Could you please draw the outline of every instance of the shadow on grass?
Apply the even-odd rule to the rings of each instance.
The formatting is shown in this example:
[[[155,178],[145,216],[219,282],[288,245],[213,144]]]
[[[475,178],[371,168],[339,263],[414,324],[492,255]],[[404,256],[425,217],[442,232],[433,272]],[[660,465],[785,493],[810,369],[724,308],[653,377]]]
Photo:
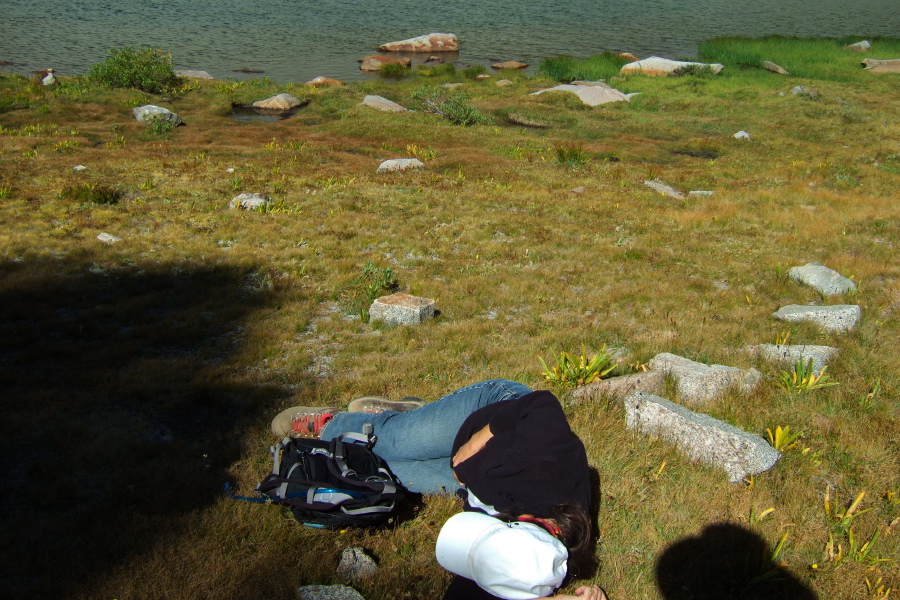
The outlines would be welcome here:
[[[239,457],[239,440],[254,415],[268,412],[285,390],[253,383],[244,370],[229,367],[228,359],[242,349],[243,324],[252,312],[273,303],[276,293],[247,294],[244,273],[239,267],[215,267],[183,263],[121,268],[99,273],[88,256],[78,261],[0,262],[0,486],[0,588],[7,597],[62,597],[76,592],[115,567],[179,533],[178,524],[220,497],[226,469]]]
[[[658,559],[656,567],[656,580],[662,596],[667,600],[818,600],[814,592],[784,568],[779,568],[771,559],[772,550],[760,536],[747,529],[731,523],[718,523],[707,526],[697,537],[685,538],[670,545]]]

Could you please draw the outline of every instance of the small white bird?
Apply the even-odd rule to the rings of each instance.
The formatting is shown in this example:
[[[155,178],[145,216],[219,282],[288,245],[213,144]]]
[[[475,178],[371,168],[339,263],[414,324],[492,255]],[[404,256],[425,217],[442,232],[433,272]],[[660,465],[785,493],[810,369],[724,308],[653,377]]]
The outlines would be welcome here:
[[[54,74],[54,68],[47,68],[46,72],[41,81],[44,86],[49,86],[58,82]]]

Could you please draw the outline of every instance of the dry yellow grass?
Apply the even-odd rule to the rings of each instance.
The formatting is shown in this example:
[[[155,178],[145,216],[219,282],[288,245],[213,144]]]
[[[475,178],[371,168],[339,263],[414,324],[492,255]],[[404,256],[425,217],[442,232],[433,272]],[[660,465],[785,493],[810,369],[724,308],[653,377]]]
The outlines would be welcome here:
[[[76,598],[293,598],[299,584],[338,583],[334,570],[344,546],[360,545],[377,558],[383,570],[357,587],[367,598],[439,598],[449,578],[432,559],[439,524],[459,508],[455,500],[427,498],[384,531],[324,532],[302,528],[280,509],[226,500],[220,488],[225,480],[246,495],[268,470],[268,419],[288,404],[343,405],[356,394],[416,395],[429,400],[481,378],[504,377],[542,386],[538,357],[605,344],[625,347],[636,364],[667,350],[701,361],[761,368],[767,379],[749,398],[729,394],[706,412],[759,435],[779,424],[803,433],[801,445],[751,484],[731,484],[717,471],[693,465],[666,444],[626,432],[622,406],[603,402],[567,408],[598,475],[599,583],[615,598],[660,599],[655,566],[670,545],[697,536],[713,523],[733,523],[755,533],[770,553],[785,533],[784,569],[823,599],[875,597],[865,580],[900,588],[898,376],[900,196],[900,98],[892,79],[873,79],[864,86],[818,81],[819,99],[777,95],[802,81],[756,73],[715,80],[630,78],[619,89],[643,92],[630,103],[587,110],[562,97],[522,97],[548,82],[521,79],[513,89],[467,82],[474,104],[498,114],[494,125],[461,128],[424,113],[385,115],[358,105],[364,93],[380,93],[404,103],[415,83],[358,83],[340,90],[310,91],[311,105],[283,123],[240,123],[227,117],[232,93],[268,95],[275,85],[230,90],[227,83],[204,83],[169,104],[188,124],[167,136],[152,136],[132,120],[131,105],[162,100],[131,92],[52,92],[0,78],[0,93],[27,95],[31,107],[0,114],[0,303],[0,393],[4,563],[15,567],[0,580],[8,594]],[[792,399],[776,387],[777,369],[740,352],[745,345],[769,342],[786,329],[794,343],[823,343],[842,348],[828,372],[842,385]],[[415,328],[374,326],[358,320],[357,279],[365,262],[394,269],[402,290],[436,299],[441,315]],[[826,488],[841,507],[867,491],[854,531],[860,541],[880,532],[871,553],[892,562],[825,561],[831,524],[821,505]],[[769,316],[783,304],[860,303],[864,317],[856,331],[840,336],[776,322]],[[786,268],[815,260],[855,278],[861,290],[851,297],[824,299],[785,277]],[[114,186],[126,193],[117,205],[76,204],[59,196],[65,187],[86,183]],[[430,157],[423,172],[376,176],[379,161],[404,156],[411,144]],[[268,213],[227,210],[228,200],[239,192],[267,192],[276,203]],[[557,119],[564,125],[540,131],[507,124],[501,117],[510,108]],[[681,189],[715,189],[713,197],[672,200],[641,185],[654,176]],[[557,164],[555,147],[574,143],[588,159],[580,168]],[[108,247],[94,239],[103,230],[124,240]],[[739,128],[752,131],[750,143],[730,139]],[[871,407],[860,401],[881,381]],[[771,506],[776,511],[757,523],[749,520]]]

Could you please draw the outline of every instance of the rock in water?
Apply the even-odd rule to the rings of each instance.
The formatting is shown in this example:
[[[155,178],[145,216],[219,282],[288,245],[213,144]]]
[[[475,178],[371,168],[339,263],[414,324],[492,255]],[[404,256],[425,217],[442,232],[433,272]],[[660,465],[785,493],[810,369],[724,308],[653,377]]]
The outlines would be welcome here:
[[[411,59],[407,58],[396,58],[377,55],[370,55],[358,60],[360,64],[360,70],[370,72],[378,72],[384,64],[396,63],[408,68],[411,66]]]
[[[282,93],[263,100],[252,103],[252,107],[254,108],[272,111],[287,111],[298,107],[306,103],[288,93]]]
[[[514,69],[518,70],[525,69],[529,64],[516,61],[506,61],[493,64],[492,68],[499,70],[508,69]]]
[[[408,39],[384,44],[378,47],[376,50],[390,52],[409,52],[414,53],[437,52],[459,52],[459,41],[455,35],[451,33],[432,33]]]

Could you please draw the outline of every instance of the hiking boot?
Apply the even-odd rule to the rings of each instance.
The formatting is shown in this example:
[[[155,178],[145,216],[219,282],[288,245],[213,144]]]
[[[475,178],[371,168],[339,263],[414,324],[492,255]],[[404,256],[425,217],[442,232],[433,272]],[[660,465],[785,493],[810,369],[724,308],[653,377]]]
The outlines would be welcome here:
[[[347,412],[362,412],[372,414],[381,413],[387,411],[400,412],[398,413],[407,412],[422,407],[424,403],[421,399],[412,397],[407,397],[399,401],[391,401],[382,397],[374,396],[364,396],[355,399],[349,403]]]
[[[319,438],[324,425],[340,411],[333,407],[309,407],[295,406],[283,411],[272,420],[271,431],[280,438],[288,436],[294,438]]]

